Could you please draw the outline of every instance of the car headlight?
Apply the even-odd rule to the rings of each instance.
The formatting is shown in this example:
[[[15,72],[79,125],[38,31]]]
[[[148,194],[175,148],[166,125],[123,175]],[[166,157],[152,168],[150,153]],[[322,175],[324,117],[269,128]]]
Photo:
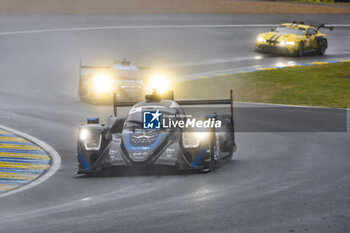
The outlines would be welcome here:
[[[108,92],[112,90],[112,79],[108,75],[100,74],[98,75],[96,75],[93,79],[93,88],[95,92],[100,93],[104,93]]]
[[[295,42],[293,41],[281,41],[280,44],[282,46],[291,45],[295,45]]]
[[[208,139],[209,135],[209,132],[183,132],[182,135],[182,139],[184,148],[188,149],[189,148],[197,148],[202,140]]]
[[[258,42],[266,42],[266,40],[264,38],[260,37],[257,38]]]
[[[169,78],[166,74],[158,73],[159,74],[154,74],[150,76],[150,79],[148,85],[149,91],[151,91],[154,89],[156,89],[158,93],[160,93],[161,94],[171,90],[171,82]]]
[[[82,143],[84,144],[85,150],[90,151],[96,151],[100,149],[102,137],[101,132],[97,131],[91,131],[87,129],[81,129],[80,132],[79,137]]]

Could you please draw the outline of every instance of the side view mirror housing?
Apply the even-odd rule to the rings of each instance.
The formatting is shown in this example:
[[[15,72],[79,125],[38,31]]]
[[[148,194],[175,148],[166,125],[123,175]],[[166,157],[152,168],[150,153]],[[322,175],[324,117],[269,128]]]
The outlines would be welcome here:
[[[166,92],[161,95],[162,99],[167,100],[174,100],[174,91],[172,90],[170,90]]]
[[[92,118],[87,118],[87,124],[99,124],[99,118],[97,117],[90,117]]]
[[[272,32],[276,30],[274,29],[269,30],[272,31]]]
[[[329,28],[331,32],[332,31],[334,30],[334,26],[330,26]]]

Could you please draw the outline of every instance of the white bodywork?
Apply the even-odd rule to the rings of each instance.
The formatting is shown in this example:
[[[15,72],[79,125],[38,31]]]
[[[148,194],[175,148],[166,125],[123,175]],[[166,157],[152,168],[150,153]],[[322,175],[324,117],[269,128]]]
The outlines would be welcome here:
[[[114,92],[117,93],[117,99],[120,101],[135,101],[142,100],[144,96],[144,77],[140,73],[140,69],[136,66],[128,62],[126,63],[116,64],[110,67],[106,66],[80,66],[80,79],[79,94],[80,98],[86,100],[95,102],[104,99],[110,99]],[[108,76],[110,79],[109,83],[110,87],[108,92],[102,94],[94,92],[93,85],[93,80],[99,75]]]

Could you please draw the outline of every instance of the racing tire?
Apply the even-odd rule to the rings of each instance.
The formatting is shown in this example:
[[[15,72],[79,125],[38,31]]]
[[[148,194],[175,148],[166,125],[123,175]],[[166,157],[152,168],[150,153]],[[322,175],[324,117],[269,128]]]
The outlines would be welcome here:
[[[84,96],[79,96],[80,100],[80,102],[84,103],[87,102],[86,98],[82,97]]]
[[[203,173],[207,173],[213,170],[214,169],[215,161],[214,157],[215,149],[218,149],[214,147],[216,146],[215,145],[216,141],[215,133],[214,132],[214,136],[212,140],[211,139],[210,152],[210,160],[209,162],[205,162],[200,169],[201,172]]]
[[[304,55],[304,43],[302,42],[300,42],[298,48],[298,50],[296,52],[296,56],[301,57]]]
[[[88,97],[90,96],[80,96],[79,99],[80,97],[80,102],[90,104],[94,104],[93,100],[90,98]]]
[[[319,43],[319,47],[318,54],[320,55],[324,55],[325,52],[327,47],[327,41],[324,39],[322,39]]]

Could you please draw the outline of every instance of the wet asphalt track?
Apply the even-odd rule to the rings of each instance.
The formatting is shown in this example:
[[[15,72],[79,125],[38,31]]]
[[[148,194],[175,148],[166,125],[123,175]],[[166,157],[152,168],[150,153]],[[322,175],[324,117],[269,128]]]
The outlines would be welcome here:
[[[328,35],[330,47],[324,57],[291,58],[265,55],[259,60],[254,59],[253,45],[256,34],[268,28],[175,28],[169,29],[147,29],[62,32],[0,36],[0,123],[32,135],[48,143],[58,151],[62,158],[62,165],[59,171],[47,181],[31,189],[0,199],[0,232],[316,232],[350,232],[350,134],[344,133],[237,133],[238,150],[232,162],[208,174],[178,174],[173,172],[115,175],[92,178],[75,178],[76,164],[76,128],[88,116],[105,116],[112,113],[109,106],[93,106],[80,103],[76,95],[77,89],[78,62],[80,58],[88,61],[103,63],[126,55],[136,63],[171,67],[180,76],[262,64],[266,65],[295,60],[299,61],[343,58],[350,57],[350,28],[338,28]],[[314,23],[350,23],[350,17],[343,15],[328,16],[256,15],[169,15],[146,16],[134,15],[108,16],[0,16],[0,32],[49,28],[124,25],[254,24],[272,24],[301,19]],[[272,122],[277,125],[282,123],[277,117]],[[301,116],[297,121],[304,122]]]

